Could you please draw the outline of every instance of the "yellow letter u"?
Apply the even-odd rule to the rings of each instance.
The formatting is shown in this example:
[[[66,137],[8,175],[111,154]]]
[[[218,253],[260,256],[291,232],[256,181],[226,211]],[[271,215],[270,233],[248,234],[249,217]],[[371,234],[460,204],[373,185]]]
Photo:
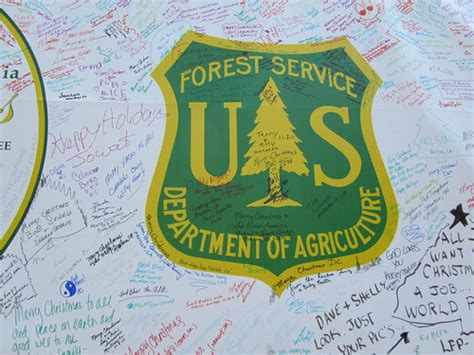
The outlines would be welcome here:
[[[191,111],[191,138],[190,142],[191,164],[191,170],[195,178],[202,183],[209,186],[220,186],[229,183],[235,176],[237,169],[237,109],[242,107],[241,102],[225,102],[223,107],[228,109],[229,113],[229,165],[227,170],[222,176],[215,176],[210,174],[206,168],[205,163],[205,110],[208,104],[204,102],[190,102],[189,107]]]

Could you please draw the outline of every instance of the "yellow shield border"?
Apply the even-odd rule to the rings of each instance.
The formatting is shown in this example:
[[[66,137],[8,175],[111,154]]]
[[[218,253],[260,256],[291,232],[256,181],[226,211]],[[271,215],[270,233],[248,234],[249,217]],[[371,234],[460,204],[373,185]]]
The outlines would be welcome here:
[[[163,60],[153,71],[151,75],[158,84],[164,96],[167,114],[166,129],[157,167],[154,173],[148,195],[146,207],[146,217],[147,227],[151,238],[163,255],[178,265],[186,268],[254,278],[264,282],[270,286],[279,297],[289,284],[299,278],[315,274],[314,269],[319,273],[339,270],[369,263],[382,254],[389,246],[395,234],[398,222],[398,209],[395,196],[376,143],[371,118],[371,110],[374,97],[382,81],[375,71],[369,65],[347,38],[343,37],[328,41],[306,44],[293,44],[289,45],[234,41],[188,31]],[[174,249],[163,235],[158,222],[158,217],[156,212],[168,164],[174,144],[179,120],[177,108],[177,101],[172,87],[165,75],[192,42],[196,42],[219,48],[239,50],[248,50],[265,53],[286,54],[304,54],[322,52],[342,47],[370,82],[364,94],[361,105],[361,124],[364,138],[386,202],[387,216],[386,226],[378,242],[369,250],[358,254],[338,257],[337,270],[325,260],[317,262],[309,262],[291,267],[278,276],[267,270],[258,266],[253,266],[254,272],[250,273],[245,264],[214,260],[190,256]]]
[[[0,22],[6,26],[17,42],[25,57],[33,78],[37,102],[39,124],[38,131],[38,141],[34,165],[30,179],[25,194],[16,214],[7,230],[0,240],[0,255],[2,255],[18,231],[31,205],[35,191],[38,185],[40,178],[40,174],[43,168],[46,150],[47,132],[47,113],[45,92],[40,70],[36,59],[26,39],[20,30],[3,9],[0,9]]]

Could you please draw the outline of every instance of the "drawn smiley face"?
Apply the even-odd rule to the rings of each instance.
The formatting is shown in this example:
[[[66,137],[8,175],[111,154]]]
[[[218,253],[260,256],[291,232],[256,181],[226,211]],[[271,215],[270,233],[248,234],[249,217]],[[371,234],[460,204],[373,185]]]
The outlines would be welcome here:
[[[77,290],[76,285],[71,281],[65,281],[61,284],[60,289],[60,294],[64,297],[68,298],[71,297],[76,294]]]
[[[355,5],[355,9],[360,16],[365,20],[371,20],[377,17],[378,13],[371,0],[362,0],[361,3],[356,3]]]

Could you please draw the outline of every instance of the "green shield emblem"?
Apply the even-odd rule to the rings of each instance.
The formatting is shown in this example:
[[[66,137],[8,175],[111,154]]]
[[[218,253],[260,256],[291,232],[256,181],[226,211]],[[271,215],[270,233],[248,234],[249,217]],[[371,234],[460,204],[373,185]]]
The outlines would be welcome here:
[[[167,258],[184,267],[205,271],[252,277],[264,281],[279,295],[293,281],[306,275],[342,269],[368,263],[383,253],[393,238],[398,220],[396,200],[377,147],[371,123],[372,100],[381,80],[346,38],[326,42],[301,45],[274,45],[233,41],[188,32],[152,73],[164,95],[168,114],[164,142],[148,196],[146,216],[148,229],[155,244]]]

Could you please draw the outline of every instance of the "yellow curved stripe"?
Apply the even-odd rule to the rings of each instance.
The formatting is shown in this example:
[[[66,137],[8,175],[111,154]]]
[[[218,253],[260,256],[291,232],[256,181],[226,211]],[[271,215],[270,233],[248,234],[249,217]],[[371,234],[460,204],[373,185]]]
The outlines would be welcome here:
[[[22,222],[31,203],[32,198],[38,182],[44,160],[45,147],[46,141],[46,103],[44,90],[40,73],[37,64],[30,47],[21,32],[3,9],[0,9],[0,20],[7,28],[13,36],[25,57],[32,75],[36,94],[39,124],[38,131],[38,142],[34,165],[27,189],[20,206],[7,230],[0,240],[0,253],[3,254],[6,248],[13,238],[18,230]]]

